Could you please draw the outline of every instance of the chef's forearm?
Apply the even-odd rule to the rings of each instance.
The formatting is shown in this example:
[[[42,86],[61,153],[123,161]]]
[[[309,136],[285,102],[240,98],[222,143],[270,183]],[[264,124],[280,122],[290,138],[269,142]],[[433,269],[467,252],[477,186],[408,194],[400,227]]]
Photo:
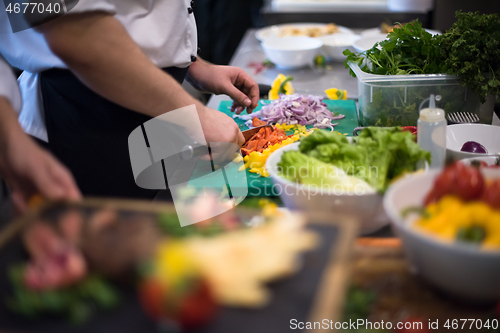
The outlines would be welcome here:
[[[18,122],[17,115],[8,99],[6,97],[0,96],[0,153],[5,152],[8,146],[8,144],[11,140],[15,140],[20,135],[25,135],[23,131]]]
[[[202,108],[202,104],[190,96],[172,77],[156,67],[142,51],[138,45],[134,42],[120,22],[112,16],[102,13],[95,12],[85,14],[67,15],[42,26],[41,31],[44,35],[52,51],[65,62],[70,69],[91,89],[100,95],[126,108],[149,115],[154,117],[169,111],[192,104]]]

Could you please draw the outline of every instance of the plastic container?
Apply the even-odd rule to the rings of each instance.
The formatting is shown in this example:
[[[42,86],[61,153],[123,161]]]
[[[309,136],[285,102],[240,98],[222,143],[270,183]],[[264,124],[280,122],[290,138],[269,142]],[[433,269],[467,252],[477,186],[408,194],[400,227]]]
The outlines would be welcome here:
[[[444,110],[435,107],[435,102],[434,95],[431,95],[429,103],[429,108],[420,108],[420,115],[418,122],[417,141],[421,148],[431,153],[432,159],[430,167],[432,169],[441,169],[445,166],[446,150],[446,129],[447,123]]]
[[[363,72],[357,64],[350,63],[351,68],[358,78],[358,95],[359,99],[358,112],[359,121],[361,126],[416,126],[419,117],[418,106],[432,94],[442,96],[441,100],[436,103],[436,107],[443,109],[446,113],[450,112],[465,111],[478,114],[482,122],[488,122],[485,118],[481,116],[480,110],[481,104],[478,96],[466,87],[462,86],[456,76],[441,74],[413,75],[376,75]]]

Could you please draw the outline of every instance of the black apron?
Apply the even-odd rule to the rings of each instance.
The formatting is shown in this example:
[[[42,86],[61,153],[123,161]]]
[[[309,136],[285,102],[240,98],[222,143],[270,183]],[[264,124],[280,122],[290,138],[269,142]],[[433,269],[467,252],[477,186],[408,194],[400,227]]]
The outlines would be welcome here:
[[[128,137],[133,130],[152,118],[122,107],[98,95],[85,86],[70,70],[62,69],[51,69],[41,73],[41,90],[48,137],[48,145],[53,154],[70,169],[83,195],[90,196],[147,199],[153,199],[158,191],[139,188],[135,183],[128,150]],[[171,67],[164,70],[181,83],[187,73],[188,68]]]

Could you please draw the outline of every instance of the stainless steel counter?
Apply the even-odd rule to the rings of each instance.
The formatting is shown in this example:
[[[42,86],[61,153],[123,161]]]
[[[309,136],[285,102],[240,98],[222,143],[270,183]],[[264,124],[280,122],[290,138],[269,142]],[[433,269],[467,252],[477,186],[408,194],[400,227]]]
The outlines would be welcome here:
[[[279,73],[295,78],[292,83],[296,93],[319,95],[326,96],[324,91],[329,88],[347,89],[348,99],[357,99],[358,94],[357,87],[357,79],[349,75],[349,70],[344,67],[343,63],[337,62],[328,63],[325,69],[310,68],[305,68],[293,70],[288,70],[276,68],[266,69],[258,74],[254,74],[254,69],[247,66],[252,62],[260,62],[265,61],[266,57],[260,45],[260,43],[255,37],[255,33],[256,29],[249,29],[243,38],[230,63],[230,65],[242,68],[259,84],[266,84],[270,85]],[[212,96],[207,105],[211,108],[217,109],[221,100],[229,100],[229,96],[223,96]]]

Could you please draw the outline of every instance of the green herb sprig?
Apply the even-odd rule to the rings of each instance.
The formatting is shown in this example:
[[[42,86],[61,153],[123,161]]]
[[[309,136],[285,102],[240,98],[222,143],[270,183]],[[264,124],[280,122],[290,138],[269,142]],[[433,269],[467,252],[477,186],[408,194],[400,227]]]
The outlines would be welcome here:
[[[444,69],[441,60],[442,55],[441,53],[438,35],[432,35],[423,28],[421,23],[417,21],[403,25],[399,24],[393,31],[388,34],[387,39],[376,44],[370,49],[360,53],[354,53],[347,49],[342,53],[347,56],[345,63],[346,68],[349,68],[349,62],[353,62],[358,63],[363,71],[371,74],[384,75],[429,74],[443,72]],[[351,75],[355,76],[351,69]]]
[[[484,102],[488,93],[497,97],[500,93],[500,19],[498,14],[485,15],[478,12],[472,13],[464,13],[459,10],[456,14],[457,21],[440,38],[442,59],[446,73],[458,76],[462,84],[466,85],[479,95],[481,102]]]

